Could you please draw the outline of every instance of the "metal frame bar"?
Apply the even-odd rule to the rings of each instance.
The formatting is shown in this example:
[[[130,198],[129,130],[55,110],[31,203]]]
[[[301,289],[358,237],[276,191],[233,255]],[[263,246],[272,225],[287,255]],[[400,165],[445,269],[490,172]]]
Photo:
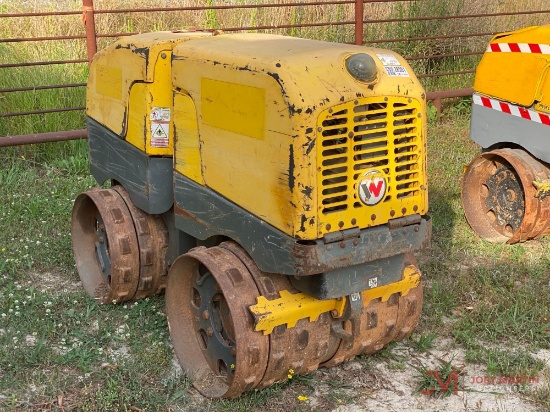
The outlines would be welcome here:
[[[381,45],[402,42],[418,42],[480,37],[487,37],[495,34],[486,32],[474,33],[393,38],[385,39],[365,39],[365,28],[374,23],[396,23],[420,21],[434,21],[454,19],[475,19],[519,15],[531,15],[535,13],[549,14],[550,10],[512,12],[425,17],[412,17],[384,19],[365,19],[365,4],[408,2],[412,0],[374,0],[298,1],[283,3],[197,6],[177,7],[158,7],[150,9],[142,9],[132,8],[96,10],[92,0],[82,0],[83,11],[60,11],[0,14],[0,19],[9,18],[59,16],[81,16],[84,27],[84,34],[80,35],[29,37],[0,39],[0,43],[36,42],[43,41],[76,40],[86,42],[87,58],[83,59],[27,62],[0,64],[0,69],[19,67],[30,67],[65,64],[83,64],[91,61],[98,49],[97,38],[111,38],[131,35],[136,33],[97,33],[95,15],[161,12],[272,8],[283,7],[301,7],[327,5],[346,5],[353,6],[354,12],[353,20],[334,22],[314,22],[299,24],[269,25],[244,27],[223,27],[223,31],[253,30],[268,30],[331,26],[354,26],[354,35],[353,44],[362,45]],[[86,138],[86,129],[78,130],[0,137],[0,147]],[[473,91],[470,87],[462,89],[427,92],[427,99],[433,101],[436,108],[440,112],[442,99],[461,97],[471,95]],[[68,88],[85,87],[84,83],[72,84],[27,86],[8,89],[0,89],[0,93],[9,93]],[[11,117],[71,111],[84,110],[84,107],[71,107],[6,113],[0,113],[0,119]],[[448,53],[433,55],[406,56],[410,61],[450,57],[473,56],[481,55],[483,51],[478,52]],[[459,71],[419,74],[418,78],[426,78],[455,75],[468,75],[474,73],[473,68]]]

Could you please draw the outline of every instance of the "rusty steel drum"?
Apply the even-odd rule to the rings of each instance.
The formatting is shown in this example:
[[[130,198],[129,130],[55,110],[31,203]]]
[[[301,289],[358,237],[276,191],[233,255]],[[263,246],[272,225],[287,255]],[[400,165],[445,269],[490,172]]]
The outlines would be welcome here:
[[[466,219],[473,230],[481,237],[490,242],[510,244],[538,238],[550,233],[550,199],[537,197],[537,189],[533,182],[550,179],[550,168],[523,150],[506,148],[483,153],[474,158],[466,170],[462,182],[462,203]]]
[[[109,189],[95,188],[80,194],[75,201],[72,212],[71,231],[74,255],[77,269],[86,292],[100,303],[120,303],[141,298],[162,292],[166,282],[166,271],[165,257],[168,244],[168,235],[166,227],[159,217],[146,214],[134,206],[123,188],[116,186]]]
[[[136,292],[131,300],[136,300],[164,292],[166,286],[167,270],[165,258],[168,247],[168,230],[165,224],[159,216],[149,214],[144,212],[135,206],[131,200],[129,195],[122,186],[118,185],[112,188],[118,192],[126,204],[130,212],[138,241],[140,265],[139,272],[139,280]]]
[[[170,268],[166,291],[167,318],[174,350],[182,368],[197,389],[205,396],[232,398],[249,389],[266,387],[286,380],[294,374],[307,374],[321,367],[329,367],[351,360],[356,356],[375,352],[394,340],[401,340],[412,332],[419,319],[422,306],[422,283],[403,296],[395,292],[384,303],[380,298],[371,300],[360,312],[353,312],[340,319],[329,312],[323,313],[314,321],[305,318],[298,321],[294,327],[279,324],[268,336],[254,329],[254,320],[249,309],[261,295],[270,300],[281,298],[280,291],[298,292],[292,285],[287,276],[262,272],[243,248],[233,242],[224,242],[217,246],[209,248],[200,246],[179,257]],[[403,267],[416,267],[414,256],[407,253]]]

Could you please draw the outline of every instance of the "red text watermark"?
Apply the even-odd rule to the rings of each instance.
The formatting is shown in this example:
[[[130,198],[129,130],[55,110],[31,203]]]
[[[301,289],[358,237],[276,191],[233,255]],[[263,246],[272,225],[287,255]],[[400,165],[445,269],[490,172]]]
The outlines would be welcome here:
[[[459,376],[459,373],[455,371],[451,372],[445,379],[441,377],[440,371],[426,371],[426,375],[435,377],[436,382],[436,386],[426,389],[422,389],[420,392],[425,395],[430,396],[436,392],[443,394],[450,394],[451,390],[453,395],[458,395],[458,391],[463,389],[465,383],[483,385],[509,385],[515,388],[517,388],[523,385],[537,384],[541,381],[538,377],[522,375],[520,376],[471,376],[465,377]]]
[[[539,384],[539,378],[531,376],[513,376],[509,377],[503,376],[472,376],[468,378],[471,384],[498,385],[514,385]]]

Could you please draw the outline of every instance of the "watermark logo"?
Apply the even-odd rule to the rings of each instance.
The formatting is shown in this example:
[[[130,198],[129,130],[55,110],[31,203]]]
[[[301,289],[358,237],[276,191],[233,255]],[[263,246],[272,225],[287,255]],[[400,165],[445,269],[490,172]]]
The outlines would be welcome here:
[[[443,374],[439,371],[433,370],[428,370],[424,372],[426,378],[433,382],[435,380],[434,385],[430,387],[421,389],[420,393],[427,396],[434,396],[435,393],[443,396],[447,396],[451,394],[458,395],[458,390],[463,390],[466,383],[473,385],[500,385],[501,388],[509,388],[513,391],[519,391],[522,386],[537,384],[541,381],[538,377],[530,376],[471,376],[462,378],[458,371],[452,371],[447,374]]]
[[[454,371],[450,372],[445,381],[443,379],[439,371],[429,370],[425,372],[427,376],[432,376],[436,379],[438,387],[432,386],[431,388],[423,389],[420,392],[425,395],[429,396],[433,396],[436,391],[443,394],[449,394],[449,389],[452,384],[452,392],[454,395],[458,395],[459,385],[459,376],[458,372]]]

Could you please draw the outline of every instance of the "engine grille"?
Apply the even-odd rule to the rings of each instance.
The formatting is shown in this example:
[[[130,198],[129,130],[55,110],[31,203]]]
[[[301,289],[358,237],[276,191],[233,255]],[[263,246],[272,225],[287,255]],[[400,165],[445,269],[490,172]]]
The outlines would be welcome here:
[[[425,169],[423,164],[425,155],[424,143],[422,139],[422,123],[420,103],[414,99],[399,97],[377,97],[360,99],[329,108],[319,115],[317,136],[318,148],[319,186],[318,205],[320,223],[320,234],[357,226],[361,228],[386,223],[389,219],[416,213],[424,213],[426,201],[425,191],[420,189],[425,183]],[[365,173],[374,170],[380,172],[386,178],[386,192],[382,200],[376,206],[368,206],[361,202],[358,193],[358,183]]]

